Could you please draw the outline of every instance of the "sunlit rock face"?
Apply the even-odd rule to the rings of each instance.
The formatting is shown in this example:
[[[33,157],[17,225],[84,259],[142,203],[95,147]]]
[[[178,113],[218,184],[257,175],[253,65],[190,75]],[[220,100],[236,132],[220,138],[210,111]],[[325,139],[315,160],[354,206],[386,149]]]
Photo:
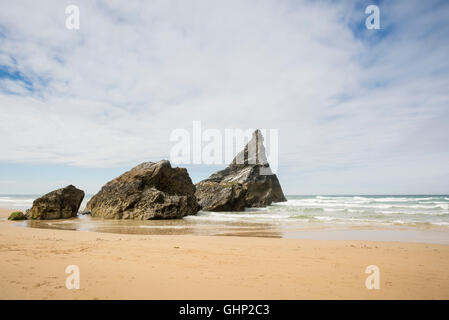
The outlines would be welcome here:
[[[107,183],[87,204],[86,210],[91,212],[92,217],[98,217],[114,219],[137,219],[141,220],[158,219],[174,219],[196,214],[200,208],[195,197],[195,187],[190,178],[185,168],[172,168],[170,162],[165,159],[156,163],[150,162],[145,162]]]
[[[76,216],[85,194],[84,191],[78,189],[72,185],[48,193],[34,201],[31,209],[27,210],[26,216],[31,219],[38,219],[42,220],[53,219],[64,219],[74,217]]]

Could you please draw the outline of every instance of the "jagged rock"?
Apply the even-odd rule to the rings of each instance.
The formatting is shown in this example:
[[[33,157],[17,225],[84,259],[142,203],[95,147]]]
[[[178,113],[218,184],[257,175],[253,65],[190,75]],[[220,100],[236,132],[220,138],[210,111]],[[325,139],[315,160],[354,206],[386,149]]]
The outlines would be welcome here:
[[[77,215],[79,208],[84,197],[84,191],[78,189],[72,185],[51,192],[35,200],[34,200],[32,208],[27,210],[26,216],[31,219],[60,219],[74,217]]]
[[[92,217],[98,217],[118,219],[138,219],[142,220],[155,219],[173,219],[196,214],[200,208],[195,197],[195,187],[190,178],[185,168],[172,168],[170,162],[165,159],[156,163],[150,162],[145,162],[107,183],[88,203],[86,207],[86,211],[90,211]]]
[[[281,202],[286,200],[279,182],[275,174],[272,173],[267,160],[263,143],[263,137],[260,130],[256,130],[253,134],[252,138],[241,152],[237,155],[229,166],[225,169],[212,174],[209,178],[202,181],[196,184],[196,196],[203,210],[210,211],[241,211],[246,208],[257,207],[263,207],[269,205],[273,202]]]
[[[16,212],[12,212],[8,218],[8,220],[25,220],[26,218],[26,216],[22,213],[24,212],[17,211]]]

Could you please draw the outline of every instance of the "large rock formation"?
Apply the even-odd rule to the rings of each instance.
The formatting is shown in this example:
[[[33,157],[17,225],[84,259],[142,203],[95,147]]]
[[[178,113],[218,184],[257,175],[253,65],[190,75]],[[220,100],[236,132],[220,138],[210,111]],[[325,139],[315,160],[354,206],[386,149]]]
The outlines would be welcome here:
[[[195,187],[190,178],[185,168],[172,168],[169,161],[164,160],[156,163],[146,162],[141,164],[104,185],[100,191],[87,203],[86,210],[90,211],[93,217],[98,217],[118,219],[137,219],[141,220],[156,219],[173,219],[196,214],[200,208],[195,197]]]
[[[276,175],[272,173],[267,160],[263,143],[263,137],[260,130],[256,130],[253,134],[252,138],[245,147],[234,159],[230,165],[225,169],[212,174],[209,178],[202,181],[196,184],[196,196],[203,210],[210,211],[241,211],[246,208],[257,207],[263,207],[269,205],[273,202],[281,202],[286,200]]]
[[[60,219],[74,217],[77,215],[79,208],[84,197],[84,191],[78,189],[72,185],[51,192],[35,200],[31,209],[27,210],[26,217],[33,219],[39,219],[43,220],[50,219]]]

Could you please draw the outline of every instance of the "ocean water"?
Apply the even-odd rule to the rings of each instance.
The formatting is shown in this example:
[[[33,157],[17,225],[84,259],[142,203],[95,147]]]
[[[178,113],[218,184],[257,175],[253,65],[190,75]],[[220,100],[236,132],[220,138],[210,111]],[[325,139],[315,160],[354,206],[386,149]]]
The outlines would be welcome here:
[[[32,194],[29,194],[25,195],[0,195],[0,208],[14,209],[23,210],[27,209],[31,207],[33,202],[36,198],[41,196],[42,195]]]
[[[4,194],[0,196],[0,208],[23,210],[31,208],[34,200],[42,196],[42,194],[24,194],[20,195],[12,194]],[[86,196],[82,203],[81,207],[84,208],[87,202],[93,195],[86,195]]]
[[[289,224],[296,222],[313,225],[318,225],[322,223],[361,225],[396,225],[449,227],[449,195],[417,195],[407,196],[387,195],[383,196],[375,195],[331,196],[294,196],[287,196],[288,202],[275,203],[265,208],[248,209],[243,212],[207,212],[201,211],[195,216],[184,217],[185,220],[223,223],[230,222],[243,222]],[[0,208],[6,208],[24,210],[31,207],[34,199],[41,195],[0,195]],[[84,208],[91,195],[87,195],[80,208]]]
[[[210,212],[200,211],[197,215],[175,220],[155,220],[143,221],[103,219],[82,215],[72,219],[59,220],[25,221],[18,223],[18,226],[56,229],[135,234],[189,234],[204,235],[277,237],[307,239],[324,239],[404,241],[441,243],[449,243],[449,195],[430,195],[408,196],[387,195],[383,196],[371,195],[355,195],[351,196],[287,196],[288,202],[275,203],[265,208],[248,209],[243,212]],[[0,207],[24,210],[32,206],[32,201],[40,195],[1,195],[0,200]],[[83,202],[81,210],[92,196],[88,195]]]
[[[449,228],[449,196],[445,195],[400,196],[390,195],[383,196],[371,195],[355,196],[287,196],[288,202],[275,203],[265,208],[247,210],[243,213],[233,213],[203,212],[195,216],[188,217],[188,219],[199,219],[223,221],[242,220],[252,220],[250,221],[288,223],[292,221],[299,221],[312,224],[327,223],[361,225],[389,225],[393,224],[402,225],[444,226]]]

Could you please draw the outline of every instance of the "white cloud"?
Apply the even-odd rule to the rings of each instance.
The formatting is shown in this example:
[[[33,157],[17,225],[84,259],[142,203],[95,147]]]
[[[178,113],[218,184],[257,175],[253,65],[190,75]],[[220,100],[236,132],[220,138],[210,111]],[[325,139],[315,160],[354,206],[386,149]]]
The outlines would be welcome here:
[[[0,88],[6,88],[20,95],[0,93],[0,111],[2,115],[0,130],[1,162],[59,163],[91,167],[131,165],[141,161],[168,158],[170,149],[169,134],[175,128],[191,128],[192,120],[201,120],[204,126],[221,129],[234,127],[280,128],[280,175],[291,193],[319,192],[326,181],[338,179],[328,191],[341,192],[347,190],[341,176],[354,177],[354,189],[363,190],[363,184],[368,178],[377,181],[379,188],[390,187],[392,178],[407,158],[410,175],[425,176],[429,166],[445,175],[449,152],[443,149],[447,141],[448,101],[448,46],[443,39],[449,28],[443,21],[449,11],[446,5],[438,10],[423,10],[421,2],[409,3],[397,2],[381,5],[381,26],[393,26],[390,34],[374,43],[355,37],[347,22],[360,17],[360,25],[364,25],[364,7],[360,13],[352,2],[265,1],[248,1],[71,1],[80,6],[81,30],[73,31],[65,29],[65,2],[1,1],[0,30],[6,36],[0,39],[0,62],[13,66],[33,84],[34,94],[19,90],[17,81],[3,79]],[[309,175],[308,186],[293,177]],[[397,180],[407,181],[407,176],[397,174]]]
[[[16,94],[20,95],[27,94],[28,92],[26,85],[23,81],[19,81],[19,80],[15,81],[7,78],[2,78],[4,79],[0,79],[0,89],[5,92],[9,94]]]

